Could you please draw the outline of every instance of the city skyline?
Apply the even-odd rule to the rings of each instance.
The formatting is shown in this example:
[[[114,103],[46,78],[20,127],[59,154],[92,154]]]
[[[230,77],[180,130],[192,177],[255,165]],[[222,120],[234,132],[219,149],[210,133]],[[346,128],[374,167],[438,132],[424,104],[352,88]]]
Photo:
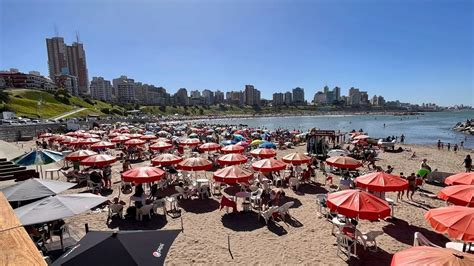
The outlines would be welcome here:
[[[305,100],[311,101],[315,92],[325,86],[341,88],[341,94],[347,94],[351,87],[360,88],[373,94],[382,95],[387,99],[414,103],[435,102],[441,105],[467,104],[474,105],[472,81],[472,37],[470,23],[472,2],[459,0],[452,6],[441,0],[422,3],[383,1],[383,5],[366,1],[327,3],[319,1],[312,3],[302,2],[292,5],[284,1],[253,3],[247,7],[235,1],[223,6],[210,1],[204,3],[201,15],[190,10],[195,3],[184,1],[180,3],[142,3],[149,8],[134,6],[124,1],[120,7],[109,6],[105,1],[93,5],[96,10],[109,10],[103,17],[91,16],[64,18],[93,4],[87,1],[84,6],[68,1],[62,7],[54,5],[55,1],[46,1],[40,4],[29,1],[2,1],[2,26],[21,12],[26,18],[1,31],[1,70],[13,67],[25,70],[37,70],[44,74],[48,72],[44,38],[54,37],[54,24],[64,39],[73,40],[78,30],[85,46],[90,77],[101,76],[108,80],[126,75],[146,83],[164,87],[171,94],[181,88],[229,92],[241,89],[244,84],[251,84],[261,91],[263,99],[271,99],[274,91],[283,92],[298,87],[306,89]],[[136,22],[129,20],[124,24],[119,21],[103,19],[127,11],[137,18]],[[183,19],[164,24],[165,19],[178,13]],[[402,14],[407,16],[407,21],[390,20]],[[380,22],[393,36],[384,32],[385,28],[375,26],[376,20]],[[147,20],[141,15],[154,13],[154,17]],[[392,16],[381,10],[382,6],[392,11]],[[408,49],[408,42],[413,42],[416,49]],[[242,26],[242,32],[236,32],[237,24]],[[367,12],[374,16],[370,19],[363,15]],[[326,17],[338,11],[332,20]],[[315,21],[309,16],[315,11]],[[20,29],[26,34],[14,34]],[[386,45],[378,52],[379,44]],[[230,14],[234,11],[242,17]],[[196,18],[204,18],[198,24]],[[223,25],[214,25],[217,20]],[[38,13],[44,17],[38,20]],[[268,9],[268,14],[262,11]]]

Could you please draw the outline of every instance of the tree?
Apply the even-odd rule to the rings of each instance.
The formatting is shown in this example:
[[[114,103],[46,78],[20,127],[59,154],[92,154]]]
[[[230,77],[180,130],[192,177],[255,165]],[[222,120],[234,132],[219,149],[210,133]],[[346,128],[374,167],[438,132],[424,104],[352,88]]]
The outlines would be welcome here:
[[[8,103],[10,99],[10,97],[9,93],[5,90],[0,90],[0,103]]]

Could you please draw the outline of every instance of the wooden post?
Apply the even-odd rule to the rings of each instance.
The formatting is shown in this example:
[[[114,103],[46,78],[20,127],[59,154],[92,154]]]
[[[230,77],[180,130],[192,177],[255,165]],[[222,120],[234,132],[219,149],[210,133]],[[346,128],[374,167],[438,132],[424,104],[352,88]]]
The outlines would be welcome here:
[[[181,214],[180,216],[182,230],[183,234],[184,232],[183,219]]]
[[[89,231],[89,227],[87,222],[85,225],[85,229],[86,235]]]
[[[233,255],[231,251],[230,244],[230,235],[228,235],[228,250],[230,255],[232,259],[234,259]]]

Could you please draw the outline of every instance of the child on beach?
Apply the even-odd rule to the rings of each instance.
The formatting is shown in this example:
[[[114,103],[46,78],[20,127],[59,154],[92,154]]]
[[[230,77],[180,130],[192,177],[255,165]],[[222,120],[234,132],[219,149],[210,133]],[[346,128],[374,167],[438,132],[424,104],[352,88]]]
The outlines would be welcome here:
[[[470,155],[468,153],[465,158],[463,163],[465,167],[466,171],[467,172],[471,172],[472,166],[472,160]]]
[[[413,201],[413,196],[416,190],[416,178],[415,173],[411,173],[411,174],[407,179],[408,183],[409,181],[409,186],[407,190],[407,199],[409,199]],[[411,191],[411,196],[410,194]]]
[[[399,191],[397,195],[397,199],[400,200],[402,200],[405,192],[404,190],[400,191]],[[400,172],[400,178],[404,179],[405,181],[406,179],[406,178],[403,173],[404,172]]]

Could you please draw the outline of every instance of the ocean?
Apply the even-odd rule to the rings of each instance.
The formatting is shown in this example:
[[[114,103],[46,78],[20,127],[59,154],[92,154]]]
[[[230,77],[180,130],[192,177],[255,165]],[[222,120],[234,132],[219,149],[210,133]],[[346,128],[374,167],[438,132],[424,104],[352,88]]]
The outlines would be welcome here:
[[[281,117],[267,117],[212,120],[212,123],[225,124],[244,124],[250,127],[265,127],[269,129],[283,128],[293,130],[293,129],[305,131],[313,127],[323,130],[339,130],[346,132],[362,129],[371,137],[380,138],[390,136],[398,136],[405,135],[405,143],[412,144],[422,144],[435,145],[439,139],[445,143],[451,143],[452,147],[456,143],[464,142],[464,148],[474,149],[474,136],[461,133],[452,130],[456,123],[469,119],[474,118],[474,111],[454,111],[452,112],[429,112],[422,115],[410,116],[378,115],[353,115],[319,116]]]

